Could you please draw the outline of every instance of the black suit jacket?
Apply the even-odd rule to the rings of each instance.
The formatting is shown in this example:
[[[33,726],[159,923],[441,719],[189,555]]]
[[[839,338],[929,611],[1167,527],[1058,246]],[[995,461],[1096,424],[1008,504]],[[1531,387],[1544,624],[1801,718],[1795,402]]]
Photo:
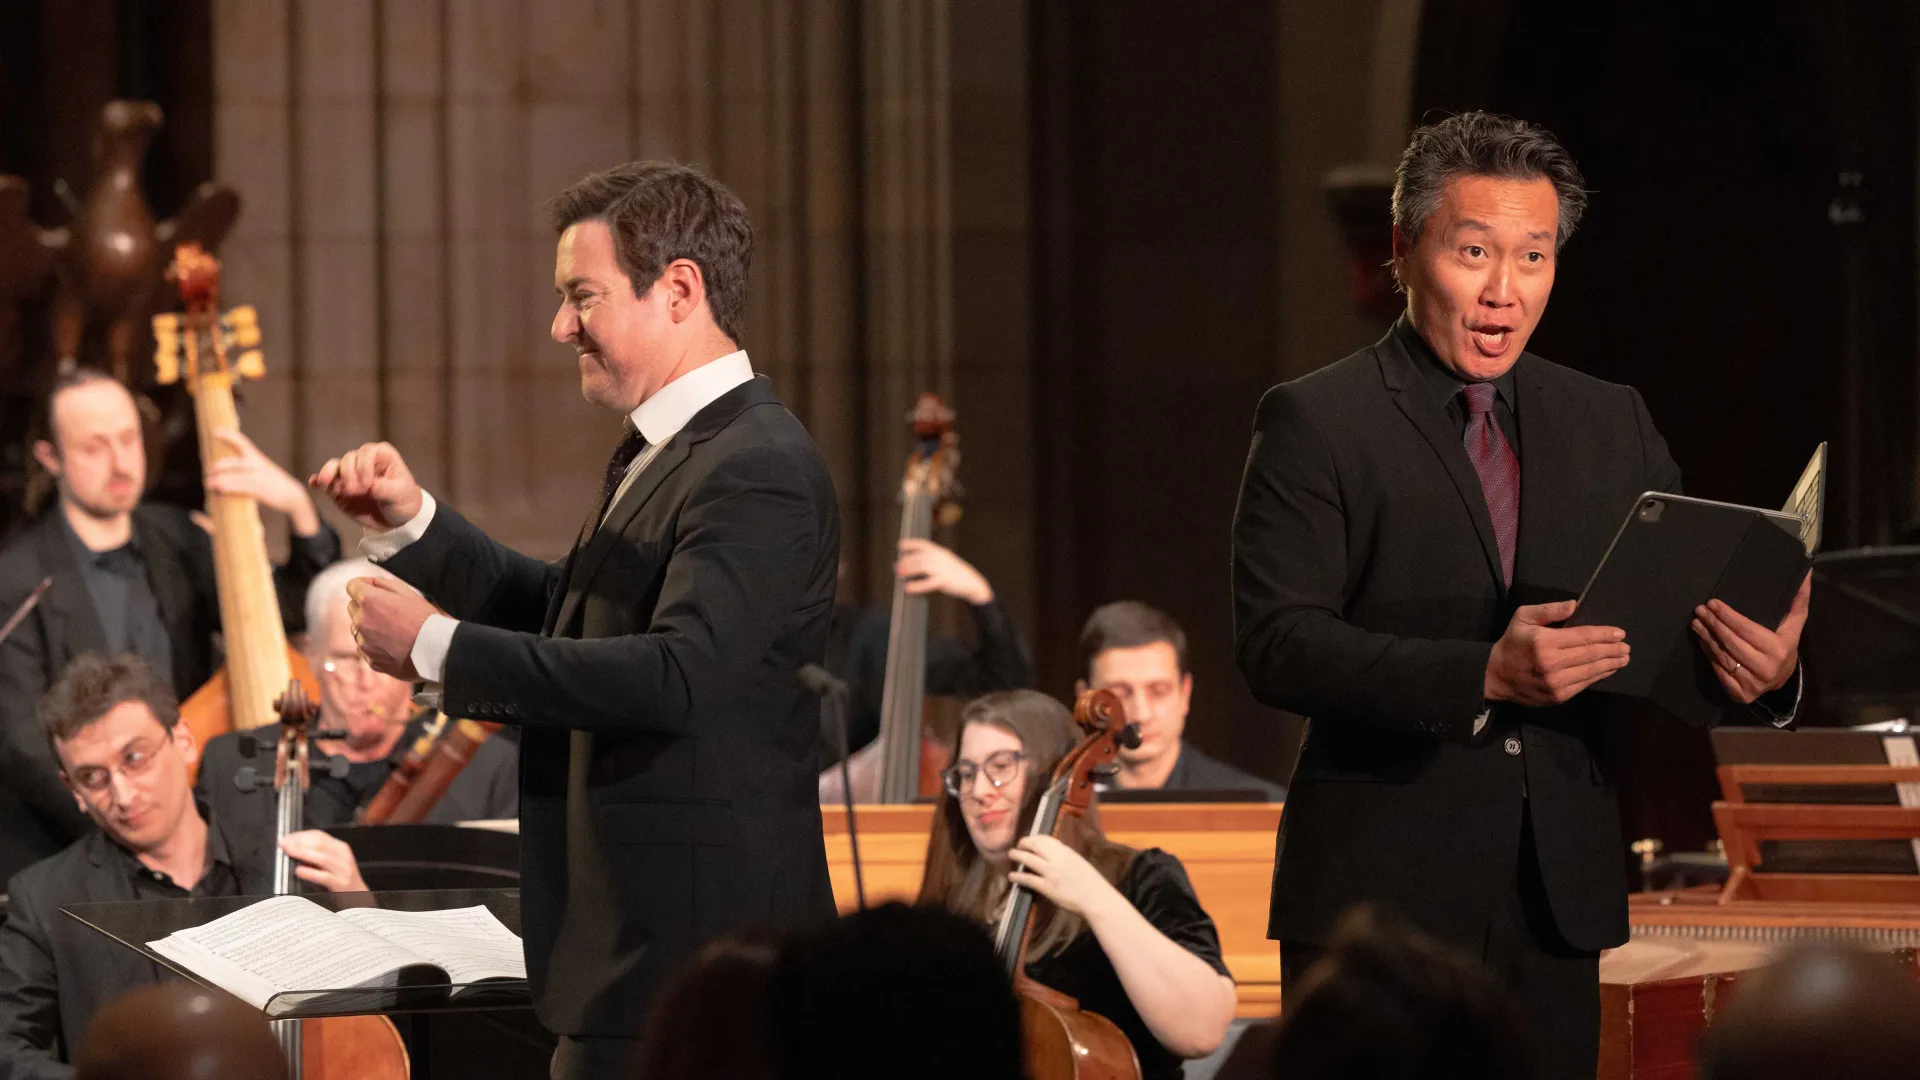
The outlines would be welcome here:
[[[1568,943],[1584,950],[1619,945],[1627,936],[1625,869],[1616,798],[1602,752],[1620,701],[1592,692],[1554,709],[1496,704],[1481,735],[1473,735],[1489,653],[1516,606],[1576,598],[1638,493],[1679,490],[1679,473],[1637,393],[1524,353],[1513,367],[1522,444],[1520,511],[1513,587],[1504,588],[1491,520],[1473,466],[1400,330],[1340,362],[1270,391],[1261,401],[1234,526],[1233,569],[1238,660],[1258,700],[1311,717],[1280,831],[1269,931],[1277,939],[1324,943],[1343,909],[1365,899],[1395,907],[1443,939],[1478,951],[1496,900],[1511,883],[1528,812],[1553,917]]]
[[[384,564],[462,621],[452,640],[442,677],[448,713],[522,725],[522,904],[528,966],[539,1017],[550,1030],[568,1036],[632,1036],[656,987],[704,941],[750,924],[832,916],[812,756],[819,724],[817,704],[794,679],[800,665],[821,660],[832,605],[838,552],[837,507],[826,465],[799,422],[781,406],[765,378],[756,378],[710,404],[666,443],[588,541],[559,565],[513,553],[443,506],[424,535]]]
[[[47,575],[54,581],[35,609],[0,646],[0,876],[10,876],[32,863],[60,850],[92,827],[60,782],[34,711],[39,699],[76,655],[106,650],[105,634],[55,506],[0,551],[0,620],[5,620]],[[211,541],[182,508],[165,504],[141,504],[132,513],[133,530],[171,647],[172,670],[165,673],[179,697],[185,698],[212,676],[218,661],[213,641],[220,619]],[[338,557],[338,536],[325,524],[313,538],[293,538],[289,560],[274,572],[282,613],[290,633],[304,629],[304,595],[312,577]]]
[[[0,932],[0,1080],[65,1080],[73,1075],[69,1062],[82,1034],[100,1008],[128,991],[172,977],[164,968],[61,913],[62,908],[76,904],[142,900],[128,876],[129,857],[97,831],[15,876],[9,883],[9,912]],[[236,855],[232,863],[243,894],[263,895],[271,893],[271,863],[245,863]]]

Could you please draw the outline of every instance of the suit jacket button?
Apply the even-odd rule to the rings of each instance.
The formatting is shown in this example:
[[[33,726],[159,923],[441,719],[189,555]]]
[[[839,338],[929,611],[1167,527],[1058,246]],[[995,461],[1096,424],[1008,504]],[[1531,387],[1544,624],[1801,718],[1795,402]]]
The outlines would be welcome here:
[[[1518,737],[1510,736],[1505,739],[1503,744],[1503,748],[1506,753],[1511,756],[1516,756],[1520,754],[1522,750],[1522,745],[1521,741]]]

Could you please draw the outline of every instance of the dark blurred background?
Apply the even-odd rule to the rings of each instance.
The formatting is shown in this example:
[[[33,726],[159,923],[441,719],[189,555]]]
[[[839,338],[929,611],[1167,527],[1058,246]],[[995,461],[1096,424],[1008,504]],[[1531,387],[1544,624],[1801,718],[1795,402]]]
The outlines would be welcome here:
[[[1078,626],[1094,605],[1128,596],[1168,609],[1189,629],[1197,686],[1190,735],[1200,747],[1278,779],[1290,771],[1299,723],[1253,704],[1231,661],[1227,534],[1253,407],[1264,388],[1339,358],[1379,336],[1395,305],[1382,276],[1389,171],[1413,123],[1454,110],[1492,108],[1549,127],[1574,152],[1595,193],[1533,349],[1557,361],[1640,388],[1696,495],[1776,506],[1819,440],[1834,445],[1827,548],[1896,543],[1916,534],[1916,225],[1920,12],[1906,0],[1526,3],[1504,0],[1282,0],[1270,3],[1020,0],[18,0],[0,7],[0,172],[24,178],[39,227],[70,223],[56,181],[85,196],[96,116],[113,97],[155,100],[167,116],[139,174],[157,217],[172,213],[200,180],[232,184],[245,206],[225,246],[228,298],[260,307],[271,374],[245,401],[248,432],[297,472],[366,437],[391,438],[430,484],[503,539],[537,553],[561,553],[615,428],[579,407],[564,351],[546,342],[551,242],[537,205],[581,173],[636,156],[669,156],[707,166],[746,198],[761,233],[745,345],[824,446],[840,488],[858,591],[884,603],[907,410],[920,389],[939,390],[959,411],[967,517],[944,538],[988,575],[1036,646],[1044,689],[1070,691]],[[1711,836],[1712,771],[1703,735],[1649,723],[1624,742],[1628,832],[1694,848]],[[28,297],[0,350],[0,522],[19,520],[27,406],[51,372],[43,293]],[[191,469],[170,497],[193,499]]]

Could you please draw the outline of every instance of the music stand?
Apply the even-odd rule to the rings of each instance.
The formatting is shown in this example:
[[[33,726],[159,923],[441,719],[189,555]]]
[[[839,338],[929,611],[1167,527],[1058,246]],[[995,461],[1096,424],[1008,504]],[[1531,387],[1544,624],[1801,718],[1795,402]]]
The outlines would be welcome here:
[[[530,990],[526,980],[501,980],[478,984],[417,986],[355,993],[317,987],[277,995],[269,1002],[279,1020],[376,1013],[400,1018],[413,1013],[409,1042],[416,1076],[429,1076],[427,1021],[442,1014],[532,1009]],[[62,913],[190,982],[226,993],[146,946],[174,932],[202,925],[267,898],[258,895],[75,904],[62,908]],[[413,912],[483,905],[511,931],[521,933],[519,891],[496,888],[305,894],[307,899],[331,910],[371,906]]]
[[[1807,680],[1805,712],[1828,723],[1847,724],[1920,714],[1920,610],[1920,546],[1855,549],[1821,554],[1815,559],[1813,596],[1801,646]]]

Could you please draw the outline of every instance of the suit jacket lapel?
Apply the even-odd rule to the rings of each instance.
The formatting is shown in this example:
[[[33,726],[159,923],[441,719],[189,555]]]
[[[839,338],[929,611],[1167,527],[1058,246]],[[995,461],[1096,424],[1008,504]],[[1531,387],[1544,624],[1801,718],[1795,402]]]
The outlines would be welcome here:
[[[70,657],[85,652],[105,652],[107,647],[104,629],[78,564],[74,558],[63,522],[56,517],[62,512],[56,503],[37,528],[40,566],[54,580],[39,606],[39,612],[48,625],[48,642],[66,642],[70,650],[67,655],[47,658],[50,664],[63,666]]]
[[[549,624],[548,634],[558,633],[573,616],[595,572],[620,541],[621,535],[664,483],[690,456],[692,446],[713,437],[749,408],[778,401],[766,376],[759,375],[720,396],[692,417],[682,430],[669,439],[624,494],[617,498],[594,533],[572,553],[559,591],[562,599]]]
[[[1466,453],[1460,433],[1454,430],[1440,406],[1434,402],[1425,378],[1414,366],[1418,361],[1407,353],[1392,331],[1376,347],[1383,375],[1398,407],[1431,446],[1445,468],[1468,511],[1486,556],[1488,570],[1497,586],[1505,590],[1503,571],[1493,527],[1479,479]],[[1525,491],[1525,473],[1521,490]]]
[[[550,632],[558,632],[572,617],[595,571],[619,542],[622,532],[658,490],[663,481],[688,458],[691,439],[685,430],[671,437],[629,487],[610,507],[604,520],[589,538],[569,559],[570,566],[562,587],[563,599],[550,627]]]
[[[170,642],[174,680],[183,695],[191,692],[186,683],[195,677],[200,646],[195,643],[193,631],[193,578],[180,551],[163,530],[157,528],[137,508],[133,516],[133,525],[147,577],[165,631]]]
[[[1579,469],[1577,456],[1568,452],[1569,426],[1557,400],[1542,387],[1533,355],[1523,353],[1515,368],[1516,415],[1521,431],[1520,518],[1516,537],[1515,578],[1517,584],[1529,568],[1530,559],[1555,542],[1554,526],[1566,527],[1565,506],[1555,506],[1555,494],[1580,489],[1579,478],[1568,473]],[[1543,602],[1538,596],[1521,600],[1525,603]]]

